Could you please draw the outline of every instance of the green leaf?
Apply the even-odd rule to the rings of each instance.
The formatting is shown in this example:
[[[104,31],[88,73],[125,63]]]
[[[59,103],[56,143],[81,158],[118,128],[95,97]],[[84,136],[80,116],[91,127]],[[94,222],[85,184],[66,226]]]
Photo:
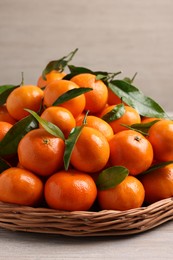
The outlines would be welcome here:
[[[93,71],[87,68],[83,67],[77,67],[73,65],[68,65],[68,67],[70,71],[71,72],[64,77],[65,80],[69,80],[73,77],[79,74],[86,73],[94,74]]]
[[[64,164],[65,170],[69,170],[68,169],[70,162],[72,152],[75,145],[79,137],[84,126],[83,124],[82,126],[78,126],[73,128],[70,133],[68,139],[65,140],[65,145],[64,160]]]
[[[125,113],[125,109],[124,104],[119,104],[115,106],[114,107],[114,108],[103,116],[102,117],[103,120],[109,123],[110,122],[111,122],[119,118]]]
[[[42,73],[42,77],[45,81],[46,79],[46,74],[50,73],[52,70],[56,70],[57,71],[62,72],[71,60],[78,50],[79,49],[75,49],[75,50],[71,52],[66,56],[62,57],[61,59],[50,61],[45,68]]]
[[[3,159],[0,157],[0,173],[1,173],[7,169],[11,167],[9,163],[8,163]]]
[[[64,140],[65,140],[64,134],[63,133],[59,127],[50,122],[49,122],[42,118],[35,112],[29,109],[24,109],[27,111],[40,123],[45,130],[54,136],[55,136]]]
[[[96,80],[102,80],[106,82],[109,80],[111,80],[117,75],[121,73],[122,72],[111,73],[103,71],[93,71],[87,68],[83,67],[78,67],[73,65],[69,65],[68,67],[70,71],[70,73],[65,76],[64,79],[69,80],[73,77],[80,74],[87,73],[91,74],[96,75]]]
[[[173,161],[165,161],[167,162],[162,162],[154,165],[149,168],[149,169],[142,173],[143,174],[145,174],[153,171],[164,167],[168,165],[173,163]]]
[[[105,190],[110,188],[114,188],[115,186],[119,184],[127,177],[129,173],[128,169],[122,166],[115,166],[108,168],[104,170],[100,173],[96,182],[96,184],[99,190]]]
[[[13,155],[17,153],[17,151],[18,145],[23,136],[30,131],[38,127],[38,123],[32,115],[31,115],[22,119],[12,126],[3,139],[0,143],[0,156],[4,157],[5,156],[9,155]]]
[[[80,95],[90,91],[94,89],[91,88],[74,88],[76,89],[72,89],[66,92],[59,97],[58,98],[53,104],[53,106],[57,106],[63,103],[76,97]]]
[[[149,97],[145,96],[139,89],[134,86],[123,80],[114,80],[109,83],[108,86],[111,90],[127,104],[132,107],[136,109],[140,115],[149,117],[153,117],[162,118],[167,117],[167,116],[164,110],[153,100]]]
[[[11,92],[16,88],[20,87],[20,85],[14,86],[16,85],[4,85],[0,86],[0,105],[1,105],[5,104],[8,97]]]
[[[93,74],[93,71],[87,68],[83,67],[78,67],[73,65],[69,65],[68,67],[70,71],[73,75],[76,75],[84,73],[89,73]]]
[[[155,123],[159,121],[160,120],[153,120],[152,122],[144,123],[135,124],[129,125],[131,126],[124,124],[120,124],[123,126],[127,127],[129,129],[134,130],[138,132],[139,132],[144,135],[148,135],[148,132],[151,126],[155,124]]]
[[[7,90],[8,89],[14,88],[16,86],[12,85],[1,85],[0,88],[0,94]]]

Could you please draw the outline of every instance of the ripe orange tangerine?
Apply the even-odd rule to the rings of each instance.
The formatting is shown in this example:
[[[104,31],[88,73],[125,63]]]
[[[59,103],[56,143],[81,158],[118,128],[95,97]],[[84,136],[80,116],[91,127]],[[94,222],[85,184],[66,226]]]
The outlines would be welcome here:
[[[92,113],[97,113],[101,111],[105,106],[107,102],[108,96],[108,90],[106,85],[100,80],[96,80],[96,76],[92,74],[86,73],[82,73],[84,74],[79,74],[75,76],[70,80],[74,82],[80,87],[92,88],[93,90],[89,92],[85,93],[86,102],[85,109],[85,110],[89,110]]]
[[[97,194],[97,189],[95,183],[92,178],[88,174],[74,170],[67,171],[60,171],[50,176],[46,182],[44,192],[46,201],[49,207],[54,209],[63,210],[73,211],[80,210],[78,211],[85,210],[89,210],[93,204],[96,198]]]
[[[170,164],[166,166],[165,167],[154,170],[141,176],[140,175],[140,180],[142,183],[144,187],[145,191],[145,201],[150,204],[160,200],[168,198],[173,196],[173,164]]]
[[[49,108],[45,109],[41,115],[41,119],[42,118],[58,126],[64,134],[66,138],[67,138],[71,130],[76,126],[76,122],[75,119],[70,111],[63,107],[53,106],[51,107],[47,107]],[[41,124],[40,127],[41,128],[42,128]]]
[[[53,81],[55,80],[59,80],[63,78],[66,74],[67,73],[56,71],[57,70],[52,70],[50,73],[46,74],[46,80],[43,79],[42,75],[38,78],[37,85],[38,87],[43,88],[48,84]]]
[[[58,170],[63,166],[63,158],[65,145],[63,140],[50,134],[46,131],[43,129],[34,129],[26,134],[21,140],[19,143],[18,148],[18,154],[19,162],[24,168],[29,170],[41,176],[48,176],[52,174]]]
[[[144,201],[145,192],[144,188],[142,184],[136,177],[132,176],[127,176],[122,182],[114,187],[115,188],[110,188],[106,190],[98,190],[98,201],[101,208],[101,209],[106,210],[120,210],[122,211],[141,207]]]
[[[12,167],[0,173],[0,201],[6,202],[9,203],[13,203],[22,205],[33,206],[37,205],[41,200],[43,195],[43,184],[41,180],[35,175],[31,172],[24,169],[21,169],[16,167]]]
[[[133,130],[124,130],[114,135],[112,139],[111,139],[109,143],[110,145],[110,161],[112,165],[116,166],[120,165],[126,167],[129,171],[131,175],[137,175],[148,169],[151,165],[153,161],[153,151],[151,143],[141,134]]]
[[[154,125],[153,124],[149,130],[148,135],[149,133],[148,139],[152,145],[154,152],[154,158],[159,161],[169,161],[173,160],[173,121],[171,120],[165,120],[167,119],[156,122]]]
[[[44,104],[47,108],[48,107],[52,106],[55,101],[63,94],[70,90],[75,89],[80,87],[71,81],[67,80],[57,80],[52,82],[47,85],[44,91]],[[61,106],[67,109],[72,113],[74,117],[76,117],[82,113],[85,107],[85,98],[84,94],[81,94],[81,95],[71,99],[57,106]]]
[[[29,115],[29,113],[23,109],[30,109],[35,111],[35,112],[39,111],[39,110],[41,106],[44,92],[39,88],[36,86],[30,85],[26,85],[17,88],[12,91],[8,97],[6,102],[6,106],[9,113],[14,119],[19,120],[20,120],[28,115]]]
[[[74,168],[80,171],[82,171],[90,173],[99,171],[104,168],[107,163],[109,159],[110,151],[109,144],[106,138],[102,133],[95,129],[87,126],[84,126],[72,152],[71,159],[71,163]]]

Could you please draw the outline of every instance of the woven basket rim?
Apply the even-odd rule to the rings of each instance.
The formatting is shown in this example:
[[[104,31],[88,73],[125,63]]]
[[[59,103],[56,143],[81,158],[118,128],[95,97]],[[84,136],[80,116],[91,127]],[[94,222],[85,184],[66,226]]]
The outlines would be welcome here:
[[[127,235],[139,233],[149,230],[173,219],[173,197],[153,203],[148,206],[122,211],[112,210],[90,211],[64,211],[41,207],[36,208],[32,207],[0,202],[0,228],[2,228],[14,231],[19,231],[41,233],[45,233],[69,236],[114,236]]]

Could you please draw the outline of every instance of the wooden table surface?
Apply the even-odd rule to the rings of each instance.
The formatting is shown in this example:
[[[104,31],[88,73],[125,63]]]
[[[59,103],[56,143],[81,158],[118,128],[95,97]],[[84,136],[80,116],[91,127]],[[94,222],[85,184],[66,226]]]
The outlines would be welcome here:
[[[167,222],[167,223],[149,231],[137,235],[118,237],[102,237],[80,238],[68,237],[44,234],[34,234],[0,230],[0,259],[5,260],[39,260],[43,259],[47,260],[52,259],[59,259],[63,260],[68,259],[115,259],[126,260],[143,259],[152,260],[157,259],[161,260],[172,259],[173,251],[172,243],[173,235],[173,222]]]
[[[85,66],[95,70],[104,70],[112,72],[122,70],[122,77],[127,76],[132,77],[134,73],[138,72],[135,84],[147,95],[151,96],[168,111],[173,111],[172,95],[173,75],[173,0],[152,0],[148,1],[138,0],[70,0],[44,0],[40,1],[34,0],[27,1],[23,0],[0,0],[0,85],[7,84],[17,84],[21,82],[21,72],[24,72],[25,84],[35,84],[45,65],[51,60],[60,58],[78,47],[79,50],[72,63],[79,66]],[[0,259],[92,259],[172,259],[173,222],[170,222],[148,232],[138,235],[119,238],[74,238],[14,232],[0,230]]]

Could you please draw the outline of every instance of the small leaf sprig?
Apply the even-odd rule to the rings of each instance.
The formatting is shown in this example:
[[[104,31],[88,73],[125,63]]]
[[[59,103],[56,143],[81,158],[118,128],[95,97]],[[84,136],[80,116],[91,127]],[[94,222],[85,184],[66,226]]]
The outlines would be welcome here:
[[[71,52],[67,55],[57,60],[50,61],[46,66],[43,71],[42,73],[42,77],[45,81],[46,79],[46,75],[52,71],[53,70],[60,71],[58,72],[63,72],[65,68],[72,59],[78,50],[78,48],[75,49],[75,50]]]

